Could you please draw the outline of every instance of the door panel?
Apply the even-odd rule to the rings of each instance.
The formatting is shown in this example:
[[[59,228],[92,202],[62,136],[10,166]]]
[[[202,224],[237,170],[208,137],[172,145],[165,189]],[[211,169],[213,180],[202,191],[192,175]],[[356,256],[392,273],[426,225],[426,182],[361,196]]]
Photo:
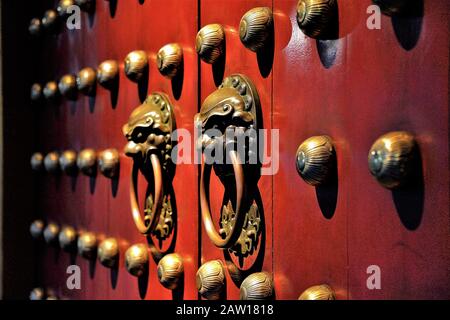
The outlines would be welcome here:
[[[278,299],[297,299],[304,290],[313,285],[328,284],[335,290],[338,299],[347,299],[347,250],[348,190],[350,183],[352,159],[346,130],[352,114],[347,110],[345,85],[347,40],[343,37],[336,40],[320,41],[307,37],[298,27],[296,19],[296,1],[275,1],[275,38],[281,41],[276,41],[275,54],[273,99],[274,103],[273,126],[280,129],[280,170],[274,177],[274,210],[278,217],[274,221],[274,268]],[[313,187],[302,180],[296,170],[296,150],[303,141],[311,136],[328,135],[333,140],[336,152],[338,181],[326,186]],[[326,67],[322,64],[321,59],[330,59],[331,50],[336,52],[332,66]],[[324,46],[330,50],[325,53]]]
[[[347,87],[350,93],[347,98],[347,106],[353,115],[352,126],[347,127],[348,137],[354,159],[354,168],[349,193],[352,197],[349,208],[348,240],[349,246],[349,297],[357,299],[414,299],[433,298],[448,299],[448,272],[449,258],[448,241],[449,230],[448,195],[448,83],[448,47],[443,43],[448,43],[448,21],[449,3],[445,1],[430,2],[424,1],[424,18],[396,20],[383,15],[381,31],[369,31],[360,24],[349,36],[350,47],[348,51]],[[420,148],[422,160],[422,181],[406,191],[390,191],[381,187],[367,172],[367,154],[372,143],[382,134],[395,130],[405,130],[414,133]],[[382,290],[367,290],[365,282],[368,276],[366,270],[369,265],[377,265],[381,268]]]
[[[55,79],[68,72],[76,72],[87,65],[96,68],[103,60],[116,59],[121,63],[119,90],[114,94],[98,85],[95,99],[79,96],[76,102],[62,102],[60,106],[47,106],[40,111],[39,150],[73,148],[77,151],[87,146],[100,150],[113,147],[120,151],[120,177],[116,183],[98,173],[94,180],[79,174],[75,183],[63,175],[58,182],[47,174],[39,180],[43,187],[40,193],[40,207],[47,218],[95,232],[103,237],[110,236],[118,238],[121,248],[120,267],[116,273],[95,262],[95,268],[79,256],[75,261],[82,269],[82,291],[65,290],[65,268],[70,264],[65,254],[61,253],[57,263],[53,262],[50,252],[45,256],[45,273],[42,282],[59,289],[67,297],[81,299],[172,299],[172,292],[159,284],[156,269],[157,261],[150,258],[150,264],[148,281],[140,281],[126,272],[123,261],[125,251],[131,244],[148,241],[137,230],[132,219],[129,201],[129,181],[133,162],[121,152],[126,142],[121,127],[127,122],[131,111],[141,104],[140,99],[147,92],[162,91],[168,94],[175,107],[177,126],[193,133],[193,118],[197,108],[197,61],[193,45],[197,28],[197,1],[183,1],[183,10],[179,10],[176,0],[172,1],[132,2],[118,1],[114,11],[110,8],[114,5],[104,1],[97,1],[95,16],[82,13],[82,30],[64,31],[60,34],[47,40],[44,45],[45,53],[41,58],[45,79]],[[197,169],[195,165],[185,164],[178,166],[173,184],[178,210],[177,236],[174,250],[184,256],[185,282],[182,296],[186,299],[196,299],[195,273],[197,269],[198,249],[196,241],[192,239],[192,231],[198,228],[198,215],[196,189],[185,192],[185,181],[197,181]],[[161,46],[171,42],[178,42],[184,49],[184,81],[174,85],[160,74],[156,66],[156,54]],[[138,49],[146,50],[150,56],[149,82],[139,90],[137,85],[126,78],[123,68],[123,60],[130,51]],[[172,21],[182,20],[184,24],[168,23],[166,14],[171,16]],[[139,189],[144,191],[147,186],[141,177]],[[163,25],[165,32],[160,32]]]
[[[259,67],[257,55],[244,47],[239,38],[239,24],[242,16],[249,10],[255,7],[272,7],[271,1],[227,1],[205,0],[201,2],[200,19],[201,27],[215,23],[221,24],[225,30],[226,48],[224,67],[216,65],[213,66],[201,61],[200,86],[201,102],[220,85],[222,78],[237,73],[243,74],[252,80],[258,92],[261,102],[263,124],[265,129],[271,129],[271,115],[272,105],[271,101],[272,85],[272,76],[267,65],[268,71]],[[261,258],[257,258],[259,251],[244,260],[242,267],[237,267],[247,274],[262,271],[272,272],[272,176],[262,176],[257,184],[262,202],[261,208],[264,214],[265,227],[263,244],[259,243],[259,250],[262,250]],[[208,261],[218,259],[229,262],[230,258],[225,259],[226,255],[211,242],[202,225],[201,244],[201,260],[202,264]],[[210,203],[214,221],[217,226],[224,193],[224,188],[213,172],[210,190]],[[228,272],[227,275],[227,299],[239,299],[239,280],[234,284]],[[239,266],[238,260],[231,254],[232,261],[230,269],[234,266]],[[267,147],[270,151],[270,139]]]

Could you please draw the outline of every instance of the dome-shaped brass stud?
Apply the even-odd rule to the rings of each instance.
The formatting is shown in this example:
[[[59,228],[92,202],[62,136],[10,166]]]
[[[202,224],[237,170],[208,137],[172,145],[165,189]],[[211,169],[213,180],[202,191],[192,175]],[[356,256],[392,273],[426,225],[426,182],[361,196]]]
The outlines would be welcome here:
[[[77,87],[79,91],[86,95],[92,95],[95,91],[96,81],[97,75],[95,70],[89,67],[81,69],[78,74],[76,79]]]
[[[147,272],[148,268],[149,255],[147,246],[144,244],[135,244],[127,249],[125,256],[125,265],[127,270],[130,274],[134,276],[139,277],[143,275]]]
[[[95,0],[75,0],[75,4],[79,6],[81,10],[85,11],[86,12],[91,12],[95,5]]]
[[[184,269],[182,257],[178,254],[174,253],[173,254],[169,254],[165,256],[159,261],[157,269],[158,277],[160,282],[165,288],[173,290],[178,287],[179,284],[182,280],[184,276]]]
[[[411,133],[403,131],[389,132],[377,139],[370,149],[368,157],[369,169],[371,173],[378,181],[382,186],[391,189],[405,185],[408,181],[414,168],[418,147],[414,137]]]
[[[148,69],[148,57],[146,52],[141,50],[136,50],[129,53],[125,59],[124,65],[126,76],[131,80],[135,82],[139,82],[143,77]]]
[[[54,81],[49,81],[51,82],[47,82],[44,88],[43,92],[44,96],[47,100],[51,100],[55,99],[58,95],[58,84]]]
[[[53,244],[57,242],[60,229],[60,228],[56,223],[50,222],[46,227],[43,232],[44,238],[47,244]]]
[[[46,300],[59,300],[59,299],[55,290],[51,289],[47,289],[46,292]]]
[[[78,240],[77,244],[78,250],[78,254],[84,258],[90,260],[96,258],[97,250],[97,238],[94,232],[82,232],[79,237]]]
[[[77,166],[77,153],[73,150],[65,150],[61,155],[59,159],[59,164],[62,171],[68,175],[74,175],[77,171],[78,167]]]
[[[118,176],[119,172],[120,160],[119,152],[115,149],[107,149],[100,152],[98,161],[99,163],[100,172],[106,177],[110,178],[114,178]]]
[[[196,51],[201,59],[206,62],[212,64],[218,60],[223,53],[225,49],[225,33],[222,25],[218,24],[210,24],[205,26],[197,33],[196,40]]]
[[[331,19],[332,20],[335,13],[336,4],[336,0],[299,0],[297,4],[297,22],[301,30],[308,36],[314,38],[320,38],[328,30]]]
[[[382,12],[386,14],[386,15],[393,16],[399,14],[400,14],[406,10],[408,4],[412,3],[414,1],[406,0],[373,0],[373,3],[379,6]]]
[[[274,295],[274,289],[272,275],[266,272],[258,272],[250,275],[243,281],[240,287],[240,300],[269,300],[273,299]]]
[[[45,298],[45,293],[44,289],[40,288],[35,288],[30,292],[29,299],[34,301],[37,300],[44,300]]]
[[[329,179],[330,175],[335,168],[336,163],[335,150],[331,138],[327,136],[313,136],[304,141],[299,147],[296,154],[296,168],[301,177],[309,184],[313,186],[317,186],[324,183]]]
[[[50,173],[54,173],[58,172],[60,168],[59,163],[59,153],[55,151],[54,151],[47,154],[44,159],[44,164],[46,171]]]
[[[39,36],[42,31],[42,27],[41,20],[37,18],[34,18],[30,20],[29,28],[28,29],[29,33],[33,36]]]
[[[97,80],[101,86],[106,87],[104,88],[110,89],[116,84],[119,74],[119,65],[117,61],[115,60],[106,60],[99,65],[97,69]]]
[[[183,51],[180,45],[176,43],[172,43],[164,46],[158,51],[157,58],[157,64],[159,72],[164,76],[168,78],[173,78],[177,73],[182,65],[183,55]]]
[[[205,263],[199,268],[196,274],[196,282],[197,288],[201,296],[206,299],[211,300],[219,300],[224,292],[226,284],[226,280],[224,268],[222,262],[219,260],[213,260]]]
[[[41,23],[44,28],[48,30],[51,30],[55,28],[58,22],[58,14],[55,10],[51,9],[45,12],[43,18],[41,19]]]
[[[78,167],[82,173],[88,176],[95,176],[97,171],[97,154],[95,150],[93,149],[84,149],[80,151],[78,155],[77,162]]]
[[[30,95],[30,99],[33,101],[37,101],[41,99],[42,95],[42,90],[43,90],[41,85],[37,83],[35,83],[31,86]]]
[[[335,294],[331,287],[327,285],[316,285],[318,286],[313,286],[307,289],[300,295],[299,300],[334,300],[336,299]]]
[[[68,8],[69,8],[75,4],[75,1],[73,0],[60,0],[57,7],[56,11],[57,11],[59,16],[64,18],[65,17],[66,17],[70,14],[67,12]]]
[[[102,241],[98,247],[98,258],[101,264],[106,267],[110,268],[114,268],[118,265],[119,255],[120,254],[119,247],[117,240],[114,238],[106,238],[106,239]]]
[[[58,87],[60,93],[65,97],[72,100],[76,98],[77,92],[77,85],[76,78],[75,76],[71,74],[67,74],[62,77],[59,82]]]
[[[70,226],[66,226],[61,229],[61,230],[58,237],[60,246],[63,250],[68,252],[74,250],[76,247],[77,241],[77,233],[75,229]]]
[[[267,7],[258,7],[250,10],[243,16],[240,22],[239,31],[240,38],[245,47],[252,51],[256,52],[265,46],[267,41],[271,35],[273,23],[273,17],[272,10]]]
[[[45,168],[44,165],[44,157],[42,153],[38,152],[37,152],[33,154],[30,160],[30,163],[32,170],[37,171],[41,171]]]
[[[37,239],[42,238],[45,225],[43,221],[39,219],[34,221],[33,221],[30,226],[30,232],[31,236],[35,239]]]

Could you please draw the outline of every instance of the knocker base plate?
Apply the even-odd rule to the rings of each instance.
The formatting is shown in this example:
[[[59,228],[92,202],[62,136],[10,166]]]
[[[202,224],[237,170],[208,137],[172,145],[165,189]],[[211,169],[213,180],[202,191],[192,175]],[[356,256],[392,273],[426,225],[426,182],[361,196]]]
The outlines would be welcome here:
[[[171,235],[174,226],[172,205],[171,204],[170,196],[164,195],[163,197],[161,210],[158,220],[158,222],[155,228],[151,233],[154,236],[161,241],[166,240]],[[144,211],[145,215],[145,221],[150,221],[152,217],[153,200],[153,196],[148,196],[145,203],[145,207]]]
[[[261,216],[257,204],[253,203],[248,210],[241,233],[237,241],[229,250],[231,252],[235,255],[241,257],[246,257],[254,253],[257,248],[261,230]],[[233,209],[231,201],[227,201],[229,202],[223,206],[221,216],[220,224],[221,228],[219,232],[222,235],[228,235],[232,230],[234,226],[236,218],[236,214]]]

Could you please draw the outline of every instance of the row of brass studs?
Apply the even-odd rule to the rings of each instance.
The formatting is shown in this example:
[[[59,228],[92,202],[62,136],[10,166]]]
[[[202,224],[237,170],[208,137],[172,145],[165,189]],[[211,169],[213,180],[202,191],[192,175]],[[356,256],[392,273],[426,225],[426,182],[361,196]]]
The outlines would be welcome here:
[[[368,158],[368,165],[371,173],[378,181],[383,186],[389,189],[392,189],[404,186],[410,181],[418,155],[418,146],[414,136],[410,133],[402,131],[395,131],[383,135],[376,140],[369,151]],[[296,156],[296,167],[299,174],[309,185],[316,186],[327,183],[336,165],[336,158],[335,149],[332,140],[329,136],[315,136],[307,139],[299,146]]]
[[[106,177],[112,179],[118,177],[120,168],[120,159],[119,152],[115,149],[106,149],[100,152],[97,152],[93,149],[83,149],[77,155],[77,152],[73,150],[66,150],[61,153],[53,151],[44,156],[40,151],[33,154],[30,160],[31,168],[35,171],[46,171],[50,173],[56,173],[61,171],[70,176],[76,175],[79,169],[84,174],[88,176],[95,176],[97,172],[97,165],[100,169],[100,172]]]
[[[53,246],[58,245],[64,251],[69,253],[76,252],[84,258],[91,261],[97,258],[103,266],[114,269],[118,267],[120,256],[120,248],[118,240],[113,237],[104,238],[102,241],[99,236],[92,232],[84,231],[78,231],[71,226],[64,226],[61,228],[58,224],[51,222],[46,225],[42,220],[35,220],[30,226],[30,233],[33,238],[38,240],[43,238],[47,244]],[[184,275],[184,269],[182,257],[178,253],[173,253],[165,256],[159,261],[157,269],[160,283],[165,287],[172,290],[177,288]],[[125,266],[128,272],[132,275],[138,277],[143,275],[147,272],[149,260],[149,250],[146,244],[139,243],[131,246],[125,251]],[[35,291],[34,297],[43,297],[44,293]]]
[[[44,87],[38,83],[32,84],[30,96],[32,101],[39,101],[43,95],[48,100],[55,100],[60,94],[69,100],[76,100],[79,92],[83,93],[84,95],[91,96],[95,94],[96,85],[97,81],[104,89],[112,90],[117,83],[119,72],[119,63],[115,60],[106,60],[100,64],[96,70],[90,67],[86,67],[79,71],[77,75],[69,74],[62,76],[59,82],[53,81],[47,82]],[[182,65],[183,57],[183,51],[180,45],[176,43],[172,43],[164,46],[158,51],[156,63],[161,74],[170,79],[177,75]],[[133,82],[137,82],[141,81],[149,67],[149,60],[146,52],[141,50],[136,50],[129,53],[124,60],[124,67],[126,76]]]
[[[198,270],[196,276],[197,289],[202,297],[208,300],[219,300],[224,298],[226,283],[225,268],[223,264],[220,260],[214,260],[204,263]],[[274,282],[271,274],[267,272],[256,272],[246,277],[240,285],[240,300],[273,300],[275,296]],[[300,295],[299,300],[335,300],[335,294],[332,288],[324,284],[322,285],[314,286],[307,289]]]

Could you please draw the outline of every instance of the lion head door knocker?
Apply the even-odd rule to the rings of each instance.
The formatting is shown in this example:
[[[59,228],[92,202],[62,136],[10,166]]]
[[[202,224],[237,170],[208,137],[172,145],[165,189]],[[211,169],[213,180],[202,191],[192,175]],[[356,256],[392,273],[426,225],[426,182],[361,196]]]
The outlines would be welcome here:
[[[172,134],[176,127],[173,106],[167,95],[160,92],[153,92],[144,102],[131,113],[128,123],[124,125],[123,132],[128,141],[124,149],[124,153],[133,159],[134,164],[131,177],[130,192],[130,199],[133,218],[137,228],[143,234],[156,237],[160,243],[171,235],[176,221],[173,215],[173,206],[171,194],[173,177],[175,172],[175,166],[170,155],[175,144],[172,140]],[[140,171],[149,183],[145,201],[143,217],[139,208],[137,192],[138,175]]]
[[[257,141],[257,133],[261,109],[259,97],[255,87],[249,78],[240,74],[235,74],[226,78],[216,91],[211,94],[204,100],[200,112],[195,117],[196,128],[201,128],[201,135],[198,146],[202,148],[203,156],[200,185],[200,199],[202,218],[205,229],[209,238],[217,247],[228,250],[238,257],[245,257],[253,253],[256,249],[261,231],[261,211],[254,199],[257,192],[257,183],[260,173],[260,162],[258,158]],[[212,167],[224,186],[225,191],[220,219],[220,227],[218,231],[213,221],[210,209],[209,196],[209,183]]]

